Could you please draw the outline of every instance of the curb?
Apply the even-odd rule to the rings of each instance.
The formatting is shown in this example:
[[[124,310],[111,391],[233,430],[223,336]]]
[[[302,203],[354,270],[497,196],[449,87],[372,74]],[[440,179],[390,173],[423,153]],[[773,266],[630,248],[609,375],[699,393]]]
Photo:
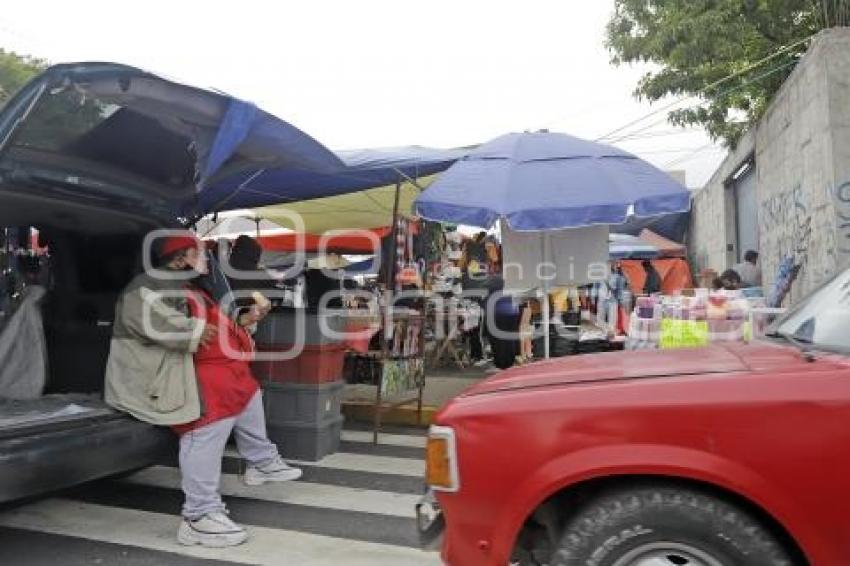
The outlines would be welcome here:
[[[374,403],[365,401],[343,401],[341,411],[345,418],[354,421],[369,423],[374,423],[375,407]],[[397,407],[382,411],[381,423],[387,425],[410,426],[417,426],[417,411],[415,407]],[[439,408],[430,406],[423,406],[420,426],[425,427],[430,425]]]

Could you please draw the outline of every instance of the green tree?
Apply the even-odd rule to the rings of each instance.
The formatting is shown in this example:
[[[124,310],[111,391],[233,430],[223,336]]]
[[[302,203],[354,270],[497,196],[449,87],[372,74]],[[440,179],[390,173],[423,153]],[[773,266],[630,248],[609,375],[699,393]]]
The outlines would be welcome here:
[[[71,143],[103,120],[103,109],[100,103],[73,89],[63,89],[47,93],[39,102],[37,112],[33,112],[17,133],[16,141],[21,144],[44,148],[58,148]],[[48,66],[47,61],[27,55],[21,55],[0,48],[0,106],[31,78]]]
[[[33,76],[46,67],[46,61],[26,55],[19,55],[13,52],[0,48],[0,106]]]
[[[824,28],[850,24],[850,0],[615,0],[615,12],[607,26],[606,43],[615,65],[641,62],[652,64],[653,70],[643,75],[634,92],[637,98],[654,102],[668,96],[698,96],[702,102],[670,112],[667,118],[677,126],[703,126],[711,137],[733,147],[749,126],[761,117],[772,97],[790,73],[807,46],[806,39]]]

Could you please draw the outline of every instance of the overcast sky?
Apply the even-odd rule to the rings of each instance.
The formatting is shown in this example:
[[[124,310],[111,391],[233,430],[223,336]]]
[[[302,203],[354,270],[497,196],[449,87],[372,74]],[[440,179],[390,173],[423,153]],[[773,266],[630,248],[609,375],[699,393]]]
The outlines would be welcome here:
[[[566,0],[511,2],[467,0],[416,2],[366,0],[256,1],[154,1],[126,3],[111,1],[40,2],[31,0],[4,4],[0,25],[0,46],[58,62],[88,60],[118,61],[154,71],[197,85],[214,87],[252,101],[296,125],[334,149],[415,144],[448,147],[477,143],[510,131],[547,128],[594,140],[655,109],[634,100],[631,93],[644,68],[612,67],[604,43],[604,28],[614,0]],[[666,169],[687,169],[689,187],[702,185],[724,154],[699,131],[677,131],[657,115],[623,132],[643,137],[614,143]]]

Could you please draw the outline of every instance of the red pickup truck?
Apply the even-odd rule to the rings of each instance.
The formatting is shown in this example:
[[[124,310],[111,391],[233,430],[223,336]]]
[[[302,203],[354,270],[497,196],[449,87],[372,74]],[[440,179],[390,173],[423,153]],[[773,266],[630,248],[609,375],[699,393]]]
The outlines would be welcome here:
[[[443,560],[451,566],[504,565],[660,566],[795,565],[841,566],[850,564],[850,356],[850,269],[843,271],[784,316],[764,340],[691,350],[625,352],[558,359],[507,371],[476,385],[443,408],[429,434],[427,481],[435,497],[428,495],[419,506],[420,529],[427,535],[440,531]]]

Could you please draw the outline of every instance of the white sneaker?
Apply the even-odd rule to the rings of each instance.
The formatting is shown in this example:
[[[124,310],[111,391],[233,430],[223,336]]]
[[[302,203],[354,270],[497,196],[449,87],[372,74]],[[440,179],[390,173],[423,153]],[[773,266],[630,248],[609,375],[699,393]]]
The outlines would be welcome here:
[[[296,480],[302,476],[302,470],[290,466],[278,455],[273,461],[262,466],[248,466],[243,478],[244,483],[249,486],[258,486],[268,482],[280,482]]]
[[[183,545],[197,545],[220,548],[234,546],[241,544],[247,540],[248,534],[244,528],[236,524],[224,512],[213,512],[195,520],[184,519],[179,529],[177,537],[179,543]]]

